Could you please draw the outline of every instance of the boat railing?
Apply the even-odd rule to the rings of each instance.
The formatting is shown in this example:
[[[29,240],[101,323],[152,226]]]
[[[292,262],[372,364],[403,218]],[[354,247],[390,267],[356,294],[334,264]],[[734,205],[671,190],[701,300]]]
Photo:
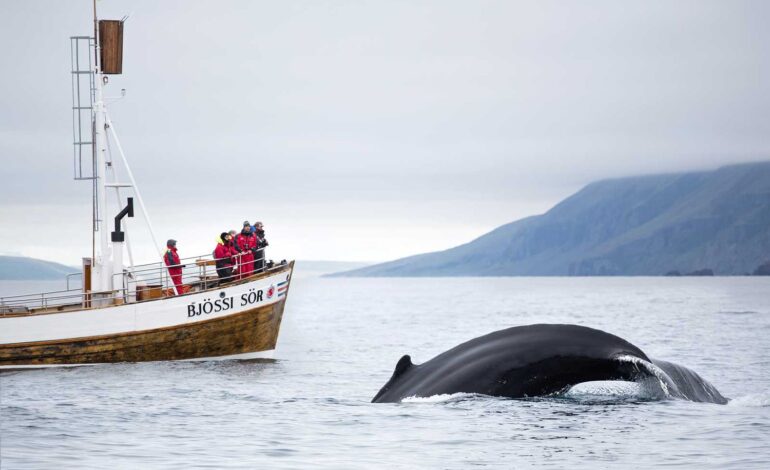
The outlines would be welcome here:
[[[9,314],[24,313],[36,308],[46,308],[78,302],[82,298],[83,294],[80,289],[69,290],[49,291],[49,292],[0,297],[0,316]]]
[[[242,263],[239,255],[232,258],[241,272],[222,278],[217,274],[216,265],[218,260],[211,254],[180,258],[179,265],[167,266],[163,261],[124,268],[123,272],[113,274],[113,290],[101,292],[95,291],[85,292],[80,288],[69,289],[69,280],[73,275],[67,275],[67,289],[56,291],[0,297],[0,316],[40,312],[80,306],[86,308],[140,302],[189,293],[203,291],[262,272],[280,268],[284,263],[274,266],[272,262],[258,261],[256,270]],[[181,277],[177,278],[178,286],[169,272],[169,268],[182,268]]]
[[[81,272],[77,272],[79,273],[75,273],[67,274],[65,278],[66,284],[66,290],[71,290],[70,285],[70,279],[74,277],[80,277],[82,283],[82,279],[83,273]]]

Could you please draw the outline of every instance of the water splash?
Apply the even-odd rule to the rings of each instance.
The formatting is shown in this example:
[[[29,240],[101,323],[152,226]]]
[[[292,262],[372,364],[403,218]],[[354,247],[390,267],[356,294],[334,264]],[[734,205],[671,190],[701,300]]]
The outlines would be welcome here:
[[[619,362],[623,362],[633,364],[637,369],[639,376],[635,383],[644,384],[648,392],[660,391],[660,393],[652,393],[661,399],[670,399],[681,395],[676,385],[670,377],[661,368],[650,362],[635,356],[625,355],[615,357]]]
[[[587,403],[608,403],[634,401],[656,401],[668,398],[656,379],[644,378],[635,382],[621,381],[594,381],[581,383],[572,387],[561,395],[561,397]]]
[[[463,393],[455,393],[453,394],[440,394],[427,397],[416,397],[418,396],[407,397],[401,400],[402,403],[450,403],[473,398],[479,396],[475,394]]]
[[[770,407],[770,393],[765,393],[751,394],[735,398],[730,400],[729,405],[732,406],[752,408],[765,408]]]

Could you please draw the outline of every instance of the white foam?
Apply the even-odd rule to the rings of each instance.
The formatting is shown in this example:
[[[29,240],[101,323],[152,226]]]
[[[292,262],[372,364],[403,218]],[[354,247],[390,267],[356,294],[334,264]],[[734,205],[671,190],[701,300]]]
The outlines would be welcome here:
[[[739,397],[732,399],[728,402],[728,405],[733,406],[745,407],[758,408],[770,407],[770,393],[762,393],[760,394],[751,394]]]
[[[567,398],[592,401],[590,400],[626,400],[631,399],[654,400],[659,400],[668,398],[661,386],[657,378],[650,377],[633,382],[625,381],[595,381],[580,383],[570,388],[563,396]]]
[[[475,396],[467,393],[455,393],[453,394],[440,394],[427,397],[419,397],[415,396],[407,397],[401,400],[402,403],[437,403],[450,402],[464,399],[470,397]]]
[[[641,396],[644,392],[641,384],[635,382],[617,381],[592,381],[578,384],[570,388],[563,396],[568,397],[579,398],[589,396],[626,397],[634,397]]]

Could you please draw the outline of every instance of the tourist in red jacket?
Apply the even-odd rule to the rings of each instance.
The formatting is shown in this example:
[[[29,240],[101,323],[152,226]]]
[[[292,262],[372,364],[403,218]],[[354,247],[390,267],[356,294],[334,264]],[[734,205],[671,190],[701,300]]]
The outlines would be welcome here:
[[[175,294],[177,295],[182,294],[182,278],[183,266],[181,265],[176,246],[176,240],[170,239],[167,242],[167,250],[164,256],[164,261],[168,268],[169,274],[175,286]]]
[[[234,242],[235,249],[240,253],[238,262],[239,266],[238,275],[239,279],[250,276],[252,274],[254,266],[254,253],[257,247],[256,238],[251,231],[251,225],[248,221],[244,221],[243,228],[241,232],[236,238]]]
[[[221,281],[224,282],[231,280],[233,276],[234,258],[234,254],[237,254],[234,249],[231,235],[224,231],[220,236],[217,246],[213,252],[216,264],[216,271]]]

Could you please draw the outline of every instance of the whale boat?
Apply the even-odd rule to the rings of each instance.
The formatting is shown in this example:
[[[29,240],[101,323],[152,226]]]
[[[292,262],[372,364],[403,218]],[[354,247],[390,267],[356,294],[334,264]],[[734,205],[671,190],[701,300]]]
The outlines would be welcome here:
[[[146,208],[108,112],[108,103],[115,99],[106,96],[111,77],[122,74],[124,18],[120,20],[98,20],[94,1],[94,35],[71,37],[74,164],[74,180],[87,180],[92,186],[92,255],[83,259],[81,288],[29,295],[0,297],[0,369],[69,366],[123,362],[242,359],[271,357],[276,345],[294,267],[294,261],[253,265],[241,264],[239,275],[222,280],[216,275],[216,262],[212,254],[183,258],[180,262],[182,277],[175,282],[163,260],[164,251],[157,241]],[[134,217],[135,198],[158,254],[157,262],[134,265],[126,218]],[[115,224],[110,232],[110,218],[113,214]]]

